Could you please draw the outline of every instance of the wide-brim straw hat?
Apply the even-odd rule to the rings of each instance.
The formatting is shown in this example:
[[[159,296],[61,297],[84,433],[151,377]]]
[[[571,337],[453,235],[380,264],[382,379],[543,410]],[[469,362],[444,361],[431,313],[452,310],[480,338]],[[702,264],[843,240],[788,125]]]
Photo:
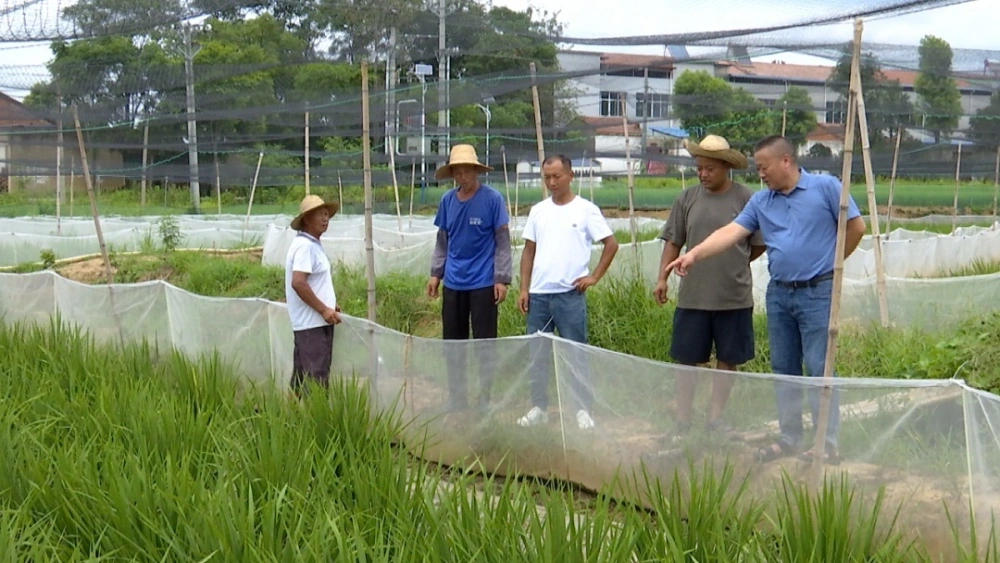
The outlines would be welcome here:
[[[436,179],[441,180],[453,177],[453,167],[460,165],[470,165],[476,167],[478,171],[483,172],[493,171],[493,168],[480,163],[475,149],[472,145],[464,144],[454,145],[451,150],[448,164],[438,169],[435,174]]]
[[[290,225],[293,230],[300,231],[303,218],[309,213],[313,211],[324,207],[328,209],[331,217],[339,211],[339,204],[334,202],[326,202],[320,197],[316,195],[307,195],[300,203],[299,210],[299,214],[292,220]]]
[[[722,161],[737,169],[746,169],[748,166],[748,158],[741,152],[731,148],[727,140],[722,137],[715,135],[708,135],[699,143],[695,143],[688,140],[685,141],[685,147],[692,157],[706,157]]]

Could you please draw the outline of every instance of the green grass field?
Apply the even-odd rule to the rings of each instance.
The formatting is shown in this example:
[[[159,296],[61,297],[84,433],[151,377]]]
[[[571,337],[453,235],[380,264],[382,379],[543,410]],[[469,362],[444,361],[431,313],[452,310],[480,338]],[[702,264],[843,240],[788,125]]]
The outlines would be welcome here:
[[[146,207],[140,206],[138,188],[98,193],[98,203],[102,215],[156,215],[186,213],[191,210],[189,191],[183,188],[169,189],[166,194],[159,187],[148,190]],[[908,208],[904,213],[922,215],[932,212],[948,214],[953,207],[954,183],[898,182],[894,190],[894,207]],[[673,179],[639,179],[634,194],[634,207],[639,210],[650,211],[669,209],[682,189],[680,181]],[[0,216],[56,215],[56,204],[54,194],[19,192],[11,194],[0,194]],[[293,214],[305,190],[300,186],[287,188],[262,187],[256,192],[252,213],[257,214]],[[978,182],[962,184],[959,191],[959,214],[993,214],[994,185]],[[595,202],[603,208],[625,210],[629,208],[628,188],[620,181],[608,181],[593,190]],[[506,194],[509,188],[511,204],[517,200],[520,215],[543,197],[540,188],[514,189],[513,182],[506,188],[501,180],[493,186]],[[431,187],[426,189],[416,189],[414,193],[414,213],[433,213],[446,188]],[[247,213],[248,189],[243,188],[223,192],[221,213],[241,215]],[[344,213],[363,214],[363,193],[361,187],[354,186],[343,189]],[[379,186],[374,191],[375,212],[380,213],[395,213],[395,198],[391,187]],[[86,192],[78,189],[71,209],[67,196],[60,211],[66,215],[89,216],[90,210]],[[851,193],[861,209],[867,212],[868,202],[865,184],[854,184]],[[336,187],[315,186],[312,191],[329,200],[339,200],[340,194]],[[887,205],[889,186],[887,181],[880,181],[876,186],[876,196],[879,206]],[[200,204],[203,214],[219,213],[217,198],[205,197]],[[402,214],[409,213],[410,190],[408,186],[400,186]],[[590,198],[590,188],[585,178],[577,189],[586,197]],[[759,189],[759,184],[750,184],[751,189]]]

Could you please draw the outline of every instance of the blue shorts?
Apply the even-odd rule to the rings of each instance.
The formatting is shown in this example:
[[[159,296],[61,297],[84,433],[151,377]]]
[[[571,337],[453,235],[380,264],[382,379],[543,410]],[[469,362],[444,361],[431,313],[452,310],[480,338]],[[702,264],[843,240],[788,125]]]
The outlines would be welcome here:
[[[755,355],[755,344],[753,322],[753,307],[740,309],[713,311],[696,309],[676,308],[673,319],[673,333],[670,352],[671,357],[677,362],[685,364],[702,364],[709,362],[714,344],[717,360],[732,365],[740,365],[753,359]]]

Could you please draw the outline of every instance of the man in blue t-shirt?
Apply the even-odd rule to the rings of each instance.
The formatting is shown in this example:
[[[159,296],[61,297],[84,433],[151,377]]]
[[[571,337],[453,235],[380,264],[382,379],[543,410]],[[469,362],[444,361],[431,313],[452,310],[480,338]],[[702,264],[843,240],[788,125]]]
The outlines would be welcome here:
[[[759,230],[766,247],[770,280],[765,297],[772,370],[777,374],[803,376],[803,363],[807,376],[822,377],[824,372],[832,297],[832,285],[841,197],[841,182],[833,176],[810,174],[798,166],[794,147],[782,136],[771,136],[758,143],[754,156],[759,174],[770,189],[756,192],[736,218],[667,266],[665,276],[673,270],[682,276],[698,262],[718,254]],[[756,451],[759,461],[769,461],[798,452],[804,439],[802,413],[803,385],[790,381],[777,380],[775,386],[781,439]],[[826,435],[825,462],[839,464],[838,434],[840,421],[839,394],[833,389]],[[867,228],[855,201],[849,196],[844,251],[845,259],[856,249]],[[810,386],[809,399],[814,425],[819,421],[819,387]],[[815,449],[800,453],[802,458],[811,460]]]
[[[426,294],[433,299],[439,295],[439,286],[444,282],[442,305],[443,339],[448,340],[467,340],[471,329],[473,339],[493,339],[497,337],[498,305],[504,301],[512,276],[512,257],[508,214],[503,196],[495,189],[479,182],[478,173],[492,169],[480,163],[473,146],[461,144],[453,147],[447,165],[438,169],[435,176],[439,180],[453,178],[459,186],[442,196],[434,223],[438,229]],[[446,348],[449,391],[448,410],[463,410],[467,404],[466,384],[467,360],[464,346],[453,345]],[[495,369],[495,352],[492,346],[476,347],[481,354],[480,369],[481,390],[477,406],[487,408]]]

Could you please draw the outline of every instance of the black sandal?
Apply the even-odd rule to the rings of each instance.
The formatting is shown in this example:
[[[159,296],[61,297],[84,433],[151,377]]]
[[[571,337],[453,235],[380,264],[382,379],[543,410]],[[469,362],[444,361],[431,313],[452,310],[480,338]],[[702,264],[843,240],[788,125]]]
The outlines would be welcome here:
[[[836,448],[827,447],[824,452],[824,463],[830,465],[840,465],[841,459],[839,452]],[[815,455],[815,449],[812,448],[798,455],[802,461],[813,462]]]
[[[773,443],[769,446],[759,448],[756,453],[756,458],[758,462],[763,463],[769,462],[781,458],[790,456],[794,454],[794,449],[790,446],[781,441]]]

